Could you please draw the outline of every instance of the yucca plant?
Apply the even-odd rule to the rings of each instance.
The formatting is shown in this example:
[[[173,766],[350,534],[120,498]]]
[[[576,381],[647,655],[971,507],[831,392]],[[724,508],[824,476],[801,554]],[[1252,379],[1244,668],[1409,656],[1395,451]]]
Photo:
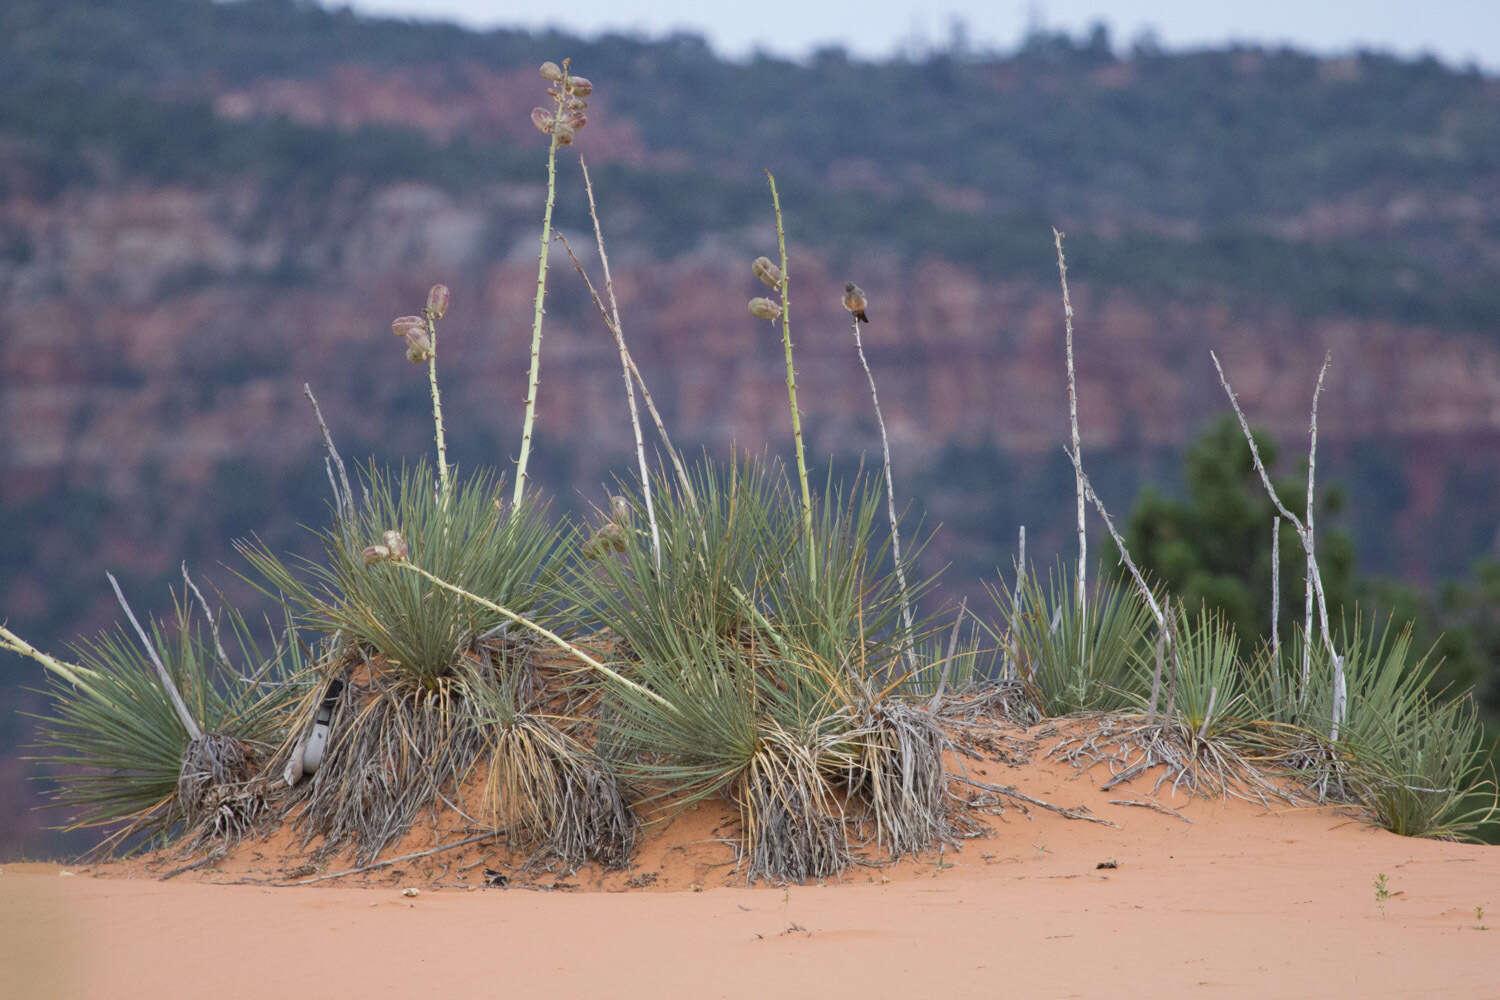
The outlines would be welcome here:
[[[1400,835],[1454,839],[1472,838],[1473,833],[1496,814],[1497,806],[1494,778],[1485,778],[1482,765],[1486,756],[1475,705],[1469,696],[1445,700],[1424,695],[1400,721],[1385,726],[1372,719],[1360,736],[1349,742],[1352,778],[1360,800],[1383,828]]]
[[[669,641],[667,657],[647,656],[632,665],[632,676],[661,700],[645,696],[640,689],[609,683],[605,741],[620,754],[619,766],[643,787],[655,789],[651,799],[685,805],[711,797],[724,797],[738,807],[742,834],[741,859],[748,879],[801,881],[836,874],[848,864],[849,852],[843,814],[828,775],[846,770],[853,762],[847,748],[853,725],[848,718],[791,704],[797,696],[780,679],[801,666],[776,661],[754,662],[752,654],[700,633],[682,631]],[[787,728],[779,719],[789,717],[809,720],[799,728]]]
[[[97,849],[160,843],[185,826],[200,827],[201,834],[227,836],[242,832],[258,815],[262,802],[246,783],[283,737],[304,670],[297,638],[290,630],[270,656],[260,654],[240,614],[229,608],[219,615],[219,631],[228,633],[237,666],[220,657],[220,636],[205,636],[206,628],[185,603],[177,603],[171,623],[151,622],[149,640],[205,737],[194,741],[144,649],[121,628],[75,646],[80,671],[76,684],[49,673],[50,711],[40,716],[38,761],[57,766],[55,803],[72,811],[65,829],[117,827]],[[213,740],[213,753],[194,756],[190,750]]]
[[[1202,739],[1214,739],[1232,736],[1250,722],[1254,714],[1247,676],[1239,657],[1239,643],[1233,628],[1220,613],[1205,606],[1194,617],[1177,608],[1173,652],[1167,659],[1165,669],[1171,673],[1170,683],[1163,681],[1169,692],[1161,694],[1162,704],[1170,696],[1172,715],[1181,725]],[[1138,647],[1137,675],[1133,685],[1138,705],[1144,709],[1148,701],[1139,693],[1149,688],[1151,674],[1154,669],[1154,653]]]
[[[371,468],[366,474],[366,500],[350,521],[316,532],[323,545],[324,563],[301,559],[291,566],[257,542],[237,546],[261,578],[256,585],[294,610],[301,625],[326,634],[339,633],[362,649],[380,655],[382,671],[433,691],[441,679],[454,677],[462,655],[478,636],[506,621],[492,611],[383,563],[368,564],[365,549],[376,550],[386,531],[399,530],[410,549],[411,560],[460,587],[508,607],[517,607],[544,619],[556,602],[550,560],[568,529],[565,522],[551,520],[544,505],[526,500],[518,507],[506,507],[501,500],[502,481],[484,471],[464,479],[456,474],[446,504],[439,497],[431,468],[424,462],[394,473]]]
[[[904,592],[890,559],[890,542],[878,531],[883,501],[878,482],[856,480],[846,491],[834,485],[830,477],[820,498],[814,501],[816,517],[810,544],[812,559],[781,559],[762,590],[767,616],[793,648],[808,652],[820,662],[836,668],[834,676],[848,672],[874,688],[891,687],[911,672],[906,654],[922,637],[923,622],[907,622],[902,601],[917,601],[930,590],[934,579],[918,580]],[[785,544],[779,540],[795,532],[795,524],[784,516],[778,536],[767,540],[772,547]],[[906,557],[915,561],[923,546],[918,540]]]
[[[754,596],[790,555],[786,510],[792,502],[784,475],[760,462],[731,459],[727,472],[706,460],[691,471],[690,491],[660,478],[655,491],[661,558],[659,569],[647,535],[638,528],[641,500],[634,489],[623,487],[626,515],[619,527],[618,556],[605,545],[603,557],[581,560],[572,576],[570,591],[573,600],[624,642],[627,650],[637,657],[663,659],[676,649],[681,632],[734,644],[752,639],[757,623]],[[586,543],[584,555],[599,555]]]
[[[1173,788],[1266,801],[1280,792],[1263,778],[1248,754],[1265,722],[1255,717],[1250,681],[1239,658],[1237,637],[1228,622],[1219,614],[1204,607],[1195,617],[1168,602],[1168,631],[1152,647],[1139,645],[1134,651],[1133,678],[1126,693],[1138,712],[1121,718],[1101,733],[1069,738],[1061,747],[1063,757],[1085,765],[1107,760],[1113,775],[1110,783],[1123,782],[1160,766],[1157,786],[1170,781]]]
[[[1016,597],[1001,587],[987,587],[1003,614],[1009,643],[1014,646],[1019,680],[1027,686],[1039,711],[1048,716],[1126,707],[1141,690],[1135,665],[1145,654],[1151,610],[1129,583],[1098,574],[1086,599],[1087,615],[1080,608],[1078,589],[1069,568],[1059,567],[1051,572],[1045,589],[1034,571],[1028,571]]]
[[[448,493],[442,494],[425,462],[397,473],[367,471],[366,501],[350,518],[320,532],[326,562],[301,561],[295,569],[257,543],[240,545],[266,592],[284,601],[307,627],[345,640],[323,663],[318,686],[305,697],[296,712],[297,727],[278,752],[275,764],[289,764],[297,781],[301,739],[325,705],[329,713],[326,749],[314,775],[292,795],[307,805],[298,815],[309,836],[324,836],[330,845],[349,840],[368,858],[401,836],[439,792],[465,775],[488,746],[487,734],[474,720],[467,705],[474,683],[465,672],[506,645],[506,617],[404,570],[380,557],[393,545],[454,584],[491,601],[547,618],[556,601],[549,562],[568,527],[549,518],[543,506],[529,501],[509,508],[501,500],[501,483],[492,475],[452,476]],[[512,670],[515,658],[504,658],[493,670]]]
[[[1365,626],[1358,618],[1336,630],[1336,643],[1343,652],[1348,691],[1347,712],[1337,740],[1328,740],[1334,692],[1334,672],[1323,643],[1313,640],[1307,687],[1300,686],[1302,634],[1282,647],[1280,662],[1264,653],[1253,697],[1278,724],[1271,732],[1275,751],[1319,796],[1361,803],[1388,830],[1410,836],[1464,837],[1488,820],[1494,809],[1494,783],[1483,775],[1480,732],[1470,696],[1445,697],[1431,690],[1438,664],[1428,654],[1416,655],[1409,625],[1396,629],[1393,621]]]

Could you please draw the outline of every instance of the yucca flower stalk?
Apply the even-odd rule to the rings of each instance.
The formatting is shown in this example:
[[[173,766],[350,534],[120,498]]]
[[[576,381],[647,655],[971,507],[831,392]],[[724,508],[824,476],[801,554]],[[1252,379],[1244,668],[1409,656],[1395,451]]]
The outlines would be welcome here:
[[[407,358],[414,363],[427,362],[434,416],[440,496],[445,504],[449,493],[449,476],[441,399],[436,372],[437,336],[435,323],[446,313],[450,300],[450,292],[446,285],[436,284],[430,289],[421,316],[399,316],[392,324],[394,334],[407,338]]]
[[[773,173],[766,170],[775,212],[780,262],[779,271],[760,273],[762,269],[758,267],[756,272],[770,285],[768,278],[774,278],[774,286],[779,293],[779,303],[774,303],[761,299],[752,300],[750,306],[753,314],[771,319],[780,317],[787,375],[786,379],[803,511],[803,524],[808,552],[809,570],[815,575],[816,556],[812,535],[812,508],[799,409],[797,401],[794,360],[790,326],[788,286],[788,261],[781,208]],[[757,310],[761,303],[777,307],[772,315],[766,317],[767,310]]]
[[[549,61],[540,66],[540,74],[555,85],[548,90],[554,101],[553,112],[538,107],[532,111],[533,125],[551,137],[547,161],[547,191],[540,242],[538,278],[535,298],[525,415],[512,504],[517,507],[521,502],[524,492],[535,417],[549,253],[552,236],[552,214],[555,201],[557,149],[561,146],[571,145],[577,131],[588,122],[583,110],[586,106],[585,98],[592,92],[592,84],[585,78],[569,74],[570,59],[564,59],[560,67]]]

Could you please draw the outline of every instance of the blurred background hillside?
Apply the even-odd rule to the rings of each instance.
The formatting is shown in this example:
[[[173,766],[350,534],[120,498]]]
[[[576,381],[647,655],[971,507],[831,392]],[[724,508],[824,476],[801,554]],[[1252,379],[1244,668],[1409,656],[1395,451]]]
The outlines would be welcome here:
[[[689,449],[790,451],[781,355],[775,334],[744,311],[757,286],[747,263],[776,244],[762,168],[775,170],[786,214],[806,430],[817,473],[850,473],[880,446],[838,293],[852,279],[871,294],[867,345],[889,423],[899,498],[938,531],[922,558],[954,599],[1010,567],[1019,524],[1042,566],[1071,551],[1072,504],[1061,317],[1051,225],[1067,232],[1084,451],[1099,492],[1122,519],[1149,483],[1165,498],[1192,496],[1185,456],[1227,409],[1207,352],[1218,350],[1252,419],[1282,446],[1281,474],[1298,474],[1313,384],[1325,350],[1334,356],[1320,410],[1319,477],[1334,490],[1321,526],[1363,611],[1414,613],[1427,643],[1446,633],[1447,681],[1477,685],[1490,720],[1497,717],[1500,610],[1500,78],[1473,67],[1364,51],[1332,57],[1252,45],[1169,52],[1147,36],[1122,45],[1101,28],[1074,35],[1037,29],[1002,53],[951,42],[873,61],[830,47],[795,60],[762,53],[728,61],[697,36],[588,35],[402,23],[285,0],[8,0],[0,9],[0,620],[50,651],[117,618],[103,572],[114,571],[140,610],[168,611],[182,560],[253,614],[261,613],[231,543],[254,533],[274,548],[312,551],[304,524],[322,523],[327,492],[317,428],[301,392],[311,382],[345,458],[400,464],[430,450],[427,379],[404,359],[388,320],[417,310],[434,281],[453,289],[440,360],[451,456],[464,466],[512,464],[519,441],[547,146],[528,118],[545,96],[537,64],[567,56],[597,87],[576,150],[589,160],[628,337],[674,435]],[[614,348],[573,268],[554,256],[533,474],[563,513],[588,510],[634,463]],[[61,851],[24,760],[40,669],[0,652],[0,857]],[[576,248],[593,247],[575,152],[562,154],[557,222]]]

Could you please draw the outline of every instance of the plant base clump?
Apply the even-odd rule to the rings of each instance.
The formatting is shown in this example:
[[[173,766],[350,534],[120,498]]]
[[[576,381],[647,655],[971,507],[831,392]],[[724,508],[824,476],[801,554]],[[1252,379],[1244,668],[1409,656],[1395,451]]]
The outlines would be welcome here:
[[[264,813],[266,807],[262,783],[255,781],[259,763],[252,748],[235,737],[209,733],[191,740],[183,756],[177,787],[177,798],[188,829],[196,832],[192,842],[196,845],[208,840],[231,841],[249,832]]]
[[[506,829],[514,842],[534,847],[532,865],[554,860],[570,870],[592,860],[609,870],[627,866],[638,837],[640,824],[615,775],[596,755],[545,717],[533,714],[517,714],[507,725],[495,726],[489,747],[483,814],[498,829]]]
[[[916,854],[940,842],[951,842],[953,835],[947,812],[947,783],[942,757],[952,744],[932,713],[893,697],[876,702],[868,711],[853,753],[854,761],[849,776],[849,791],[866,804],[875,822],[877,842],[888,851],[893,859]]]
[[[335,701],[324,758],[312,779],[290,792],[291,805],[305,805],[298,819],[308,840],[321,835],[329,848],[347,842],[354,845],[359,863],[367,863],[406,833],[421,810],[439,801],[444,790],[456,788],[484,750],[484,737],[462,713],[460,685],[450,679],[440,680],[431,688],[392,683],[373,673],[365,682],[348,682]],[[309,708],[315,712],[319,701],[309,701]]]
[[[938,719],[946,726],[973,726],[978,724],[987,729],[992,728],[994,719],[1000,719],[1024,728],[1041,722],[1042,716],[1026,685],[1018,680],[979,681],[943,695],[936,709]]]
[[[1160,765],[1164,769],[1152,788],[1153,794],[1168,782],[1173,792],[1182,789],[1194,794],[1231,796],[1268,805],[1270,796],[1287,800],[1290,795],[1269,782],[1257,768],[1239,752],[1232,740],[1204,737],[1179,721],[1138,716],[1099,715],[1099,724],[1084,735],[1062,739],[1049,754],[1082,769],[1106,762],[1113,776],[1102,787],[1106,789],[1131,780]]]
[[[799,882],[837,876],[848,867],[851,857],[843,813],[832,790],[810,750],[782,731],[770,733],[731,792],[740,809],[744,843],[740,858],[749,883],[758,879]]]

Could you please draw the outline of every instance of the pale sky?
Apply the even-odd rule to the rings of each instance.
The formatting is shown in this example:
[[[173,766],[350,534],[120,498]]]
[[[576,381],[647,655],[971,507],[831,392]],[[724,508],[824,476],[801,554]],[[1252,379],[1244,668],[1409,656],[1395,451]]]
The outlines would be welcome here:
[[[957,0],[928,4],[899,0],[818,3],[807,0],[740,0],[720,4],[679,0],[576,0],[548,5],[487,0],[351,0],[355,10],[372,14],[456,21],[477,28],[558,26],[590,37],[606,31],[637,31],[656,36],[684,28],[706,36],[719,54],[741,58],[758,47],[779,55],[798,57],[825,43],[840,43],[857,55],[874,57],[947,44],[954,19],[965,21],[973,47],[1010,50],[1032,22],[1078,35],[1093,21],[1106,22],[1118,47],[1149,27],[1168,49],[1239,41],[1266,44],[1288,43],[1324,54],[1366,47],[1412,56],[1430,52],[1454,66],[1474,61],[1491,73],[1500,72],[1500,0],[1259,0],[1215,3],[1211,0],[1120,0],[1111,4],[1088,0]]]

